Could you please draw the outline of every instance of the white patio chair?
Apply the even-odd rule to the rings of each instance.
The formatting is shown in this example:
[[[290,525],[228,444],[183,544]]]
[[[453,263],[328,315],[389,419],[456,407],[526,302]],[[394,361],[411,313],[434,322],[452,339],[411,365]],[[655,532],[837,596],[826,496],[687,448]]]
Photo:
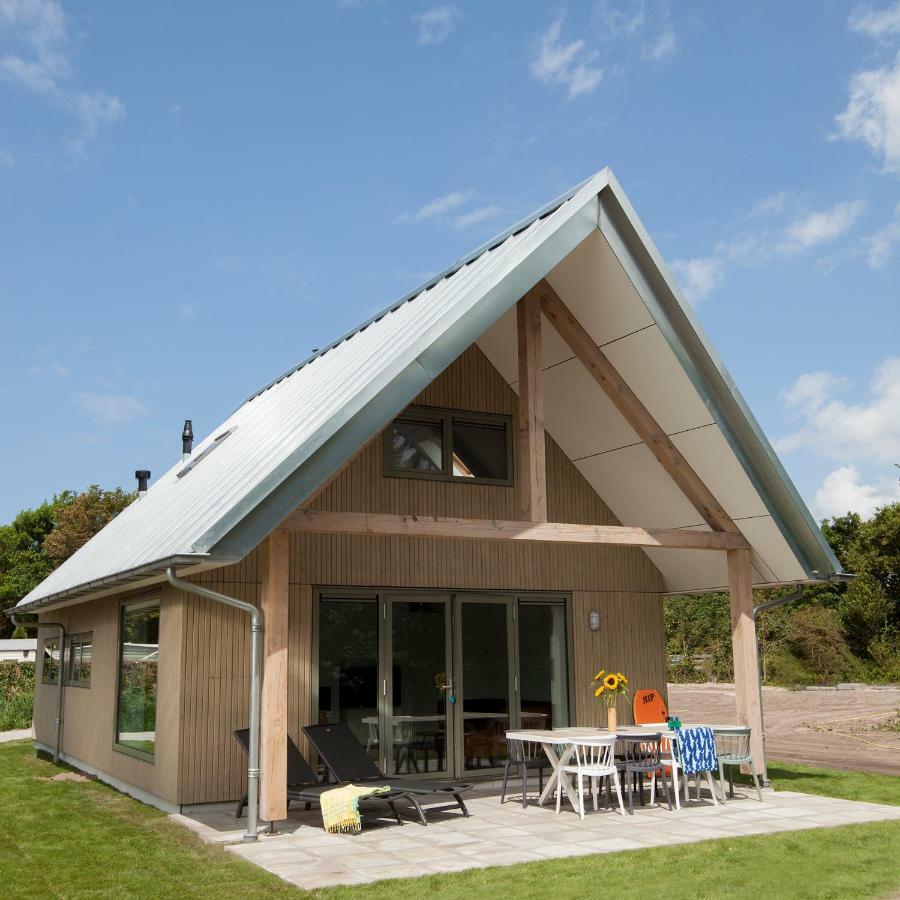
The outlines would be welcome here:
[[[618,773],[614,757],[616,735],[588,738],[579,738],[573,741],[575,762],[560,767],[560,777],[565,778],[570,774],[577,776],[578,814],[583,821],[585,815],[584,792],[584,779],[589,778],[589,787],[592,793],[594,810],[598,811],[598,783],[600,778],[613,778],[621,816],[625,817],[625,812]],[[556,812],[560,814],[562,794],[565,788],[560,784],[557,788],[557,797]]]

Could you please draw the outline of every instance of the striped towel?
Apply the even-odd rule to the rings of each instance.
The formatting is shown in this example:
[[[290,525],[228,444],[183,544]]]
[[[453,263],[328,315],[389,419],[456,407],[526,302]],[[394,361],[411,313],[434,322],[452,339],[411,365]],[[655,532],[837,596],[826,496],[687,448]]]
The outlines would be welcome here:
[[[325,831],[331,833],[338,833],[359,834],[361,830],[361,823],[359,810],[359,798],[376,794],[383,794],[391,791],[388,786],[364,787],[348,784],[322,793],[320,799],[320,803]]]

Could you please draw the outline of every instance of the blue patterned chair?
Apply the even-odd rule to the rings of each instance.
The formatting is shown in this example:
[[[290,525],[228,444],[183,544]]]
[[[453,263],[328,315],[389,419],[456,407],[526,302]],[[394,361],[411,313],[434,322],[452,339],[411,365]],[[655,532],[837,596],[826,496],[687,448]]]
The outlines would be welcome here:
[[[673,742],[673,756],[684,777],[684,793],[685,801],[689,801],[689,776],[694,774],[696,782],[696,800],[700,800],[700,779],[702,774],[706,774],[709,787],[714,804],[718,805],[713,775],[719,771],[719,763],[714,731],[706,725],[680,729],[677,741]]]

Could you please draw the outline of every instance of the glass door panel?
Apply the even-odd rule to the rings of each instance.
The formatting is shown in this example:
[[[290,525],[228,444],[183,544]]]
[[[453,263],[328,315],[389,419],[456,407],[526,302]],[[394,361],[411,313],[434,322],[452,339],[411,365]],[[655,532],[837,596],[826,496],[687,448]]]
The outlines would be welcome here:
[[[473,599],[462,597],[459,601],[458,623],[460,672],[457,720],[462,732],[462,771],[494,770],[506,762],[506,746],[505,733],[511,723],[509,644],[511,600]]]
[[[380,760],[378,719],[379,683],[379,611],[376,599],[341,599],[322,597],[319,606],[319,722],[325,724],[346,723],[374,760]]]
[[[449,598],[407,598],[390,597],[389,601],[391,670],[388,691],[388,713],[392,744],[391,753],[387,754],[387,771],[392,774],[447,773],[450,765],[451,731],[448,713],[451,690],[449,647]]]
[[[565,605],[561,603],[519,602],[518,613],[519,658],[521,662],[519,681],[520,692],[521,728],[547,728],[569,727],[566,616]]]

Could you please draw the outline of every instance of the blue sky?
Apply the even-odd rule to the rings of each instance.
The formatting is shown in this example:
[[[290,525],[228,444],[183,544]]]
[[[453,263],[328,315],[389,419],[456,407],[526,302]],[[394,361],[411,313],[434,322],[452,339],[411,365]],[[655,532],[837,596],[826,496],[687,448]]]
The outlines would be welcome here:
[[[259,386],[512,222],[605,165],[611,166],[697,309],[700,319],[817,516],[900,499],[895,463],[900,459],[900,4],[823,2],[503,4],[366,2],[135,4],[0,0],[0,301],[2,305],[0,521],[64,488],[132,486],[136,467],[159,474],[178,459],[183,418],[203,437]]]

